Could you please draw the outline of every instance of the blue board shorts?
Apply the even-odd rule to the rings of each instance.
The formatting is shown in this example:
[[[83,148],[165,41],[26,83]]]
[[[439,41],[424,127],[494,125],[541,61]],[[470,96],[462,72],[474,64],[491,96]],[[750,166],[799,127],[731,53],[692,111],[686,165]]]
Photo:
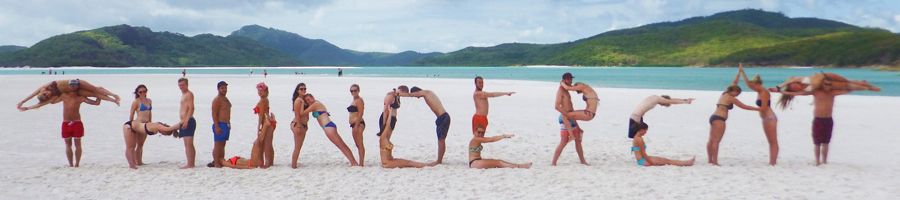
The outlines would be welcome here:
[[[451,121],[449,114],[445,112],[445,113],[441,115],[437,118],[435,122],[436,126],[436,133],[439,140],[444,140],[447,136],[449,129],[449,128]]]
[[[196,122],[194,118],[192,117],[188,120],[187,124],[187,128],[181,129],[179,129],[179,137],[193,137],[195,132],[196,126]]]
[[[214,141],[217,142],[222,142],[227,141],[229,140],[230,132],[230,124],[228,123],[222,122],[218,122],[217,124],[212,126],[212,128],[214,136]],[[218,125],[221,130],[221,134],[216,134],[215,131],[215,126]]]

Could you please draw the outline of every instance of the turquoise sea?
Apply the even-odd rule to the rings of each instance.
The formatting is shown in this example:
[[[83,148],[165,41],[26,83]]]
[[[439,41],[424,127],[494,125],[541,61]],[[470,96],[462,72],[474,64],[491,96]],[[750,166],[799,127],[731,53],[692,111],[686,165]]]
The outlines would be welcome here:
[[[703,90],[719,91],[724,89],[736,75],[737,68],[656,67],[549,67],[342,67],[344,77],[397,77],[470,78],[482,76],[488,79],[505,79],[543,81],[554,82],[559,81],[562,73],[571,72],[576,77],[575,81],[585,82],[596,87],[668,89]],[[51,69],[60,75],[64,71],[66,75],[81,74],[180,74],[184,68],[188,74],[248,74],[261,75],[265,69],[270,75],[325,76],[337,76],[338,67],[269,67],[265,68],[227,67],[156,68],[152,67],[118,68],[71,67],[67,68],[12,68],[0,69],[0,75],[40,75]],[[766,86],[770,87],[790,76],[804,76],[821,72],[838,73],[850,79],[865,80],[882,88],[882,92],[853,92],[857,95],[900,96],[900,72],[890,72],[865,69],[807,68],[747,68],[748,75],[760,74]]]

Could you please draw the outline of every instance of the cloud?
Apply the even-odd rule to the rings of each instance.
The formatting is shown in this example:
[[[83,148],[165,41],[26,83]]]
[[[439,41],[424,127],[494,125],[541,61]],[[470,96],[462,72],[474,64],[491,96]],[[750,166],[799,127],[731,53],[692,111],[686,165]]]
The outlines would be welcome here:
[[[836,20],[856,25],[883,28],[900,32],[900,7],[890,0],[869,0],[864,3],[836,0],[806,0],[786,1],[764,0],[743,1],[719,0],[510,0],[485,1],[465,0],[456,1],[438,0],[391,0],[369,1],[347,0],[265,1],[230,0],[197,0],[191,1],[167,0],[126,1],[104,0],[57,1],[49,2],[45,0],[29,1],[0,0],[0,29],[0,45],[10,44],[28,46],[54,35],[118,24],[126,24],[149,27],[155,31],[167,31],[193,35],[204,33],[227,35],[244,25],[257,24],[293,32],[309,38],[324,39],[341,47],[356,50],[394,52],[409,50],[451,52],[469,46],[489,46],[510,42],[541,43],[556,43],[576,40],[609,31],[665,21],[675,21],[694,16],[707,16],[718,12],[748,8],[758,8],[781,12],[792,17],[815,17]]]

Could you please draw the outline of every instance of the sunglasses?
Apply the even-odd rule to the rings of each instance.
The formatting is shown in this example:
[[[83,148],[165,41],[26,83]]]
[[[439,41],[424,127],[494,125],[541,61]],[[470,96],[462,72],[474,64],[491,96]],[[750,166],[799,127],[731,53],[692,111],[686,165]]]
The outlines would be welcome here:
[[[357,92],[360,90],[355,90],[351,89],[350,92]]]
[[[304,91],[308,90],[306,89],[308,88],[299,88],[299,90]]]
[[[140,90],[142,91],[138,91],[138,93],[147,93],[147,90]]]

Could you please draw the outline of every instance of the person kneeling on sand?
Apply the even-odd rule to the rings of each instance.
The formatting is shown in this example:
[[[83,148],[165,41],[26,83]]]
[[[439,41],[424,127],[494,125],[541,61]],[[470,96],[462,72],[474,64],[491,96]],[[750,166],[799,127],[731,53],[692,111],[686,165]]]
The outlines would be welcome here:
[[[666,165],[687,166],[691,166],[694,164],[695,158],[691,158],[690,160],[678,160],[670,159],[662,157],[652,156],[647,155],[646,150],[646,145],[644,142],[643,137],[646,133],[648,129],[648,124],[642,123],[637,126],[637,131],[635,136],[633,140],[633,145],[630,150],[634,153],[637,165],[644,166],[661,166]]]
[[[258,130],[256,139],[253,144],[251,150],[251,154],[250,159],[245,158],[238,156],[234,156],[222,163],[222,166],[235,169],[253,169],[261,167],[266,167],[263,158],[264,151],[265,145],[265,135],[270,133],[266,130]],[[268,118],[272,118],[274,117],[272,113],[269,113],[265,115]]]
[[[481,156],[481,152],[483,149],[482,143],[488,143],[500,141],[500,140],[513,137],[513,134],[505,134],[498,136],[486,137],[484,136],[485,132],[483,127],[477,127],[475,132],[472,134],[474,135],[469,144],[469,167],[472,168],[484,169],[495,168],[529,168],[532,164],[531,162],[520,164],[510,163],[502,160],[496,159],[483,159]]]

